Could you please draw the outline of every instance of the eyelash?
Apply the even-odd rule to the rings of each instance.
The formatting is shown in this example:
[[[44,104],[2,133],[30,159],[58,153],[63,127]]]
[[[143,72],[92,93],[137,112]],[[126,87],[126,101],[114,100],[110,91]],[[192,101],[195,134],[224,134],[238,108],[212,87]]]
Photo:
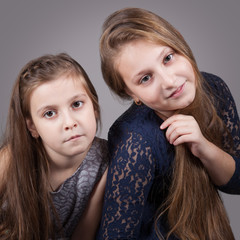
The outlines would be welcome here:
[[[149,81],[151,78],[152,77],[151,74],[147,74],[145,75],[140,79],[139,83],[142,84],[143,84]],[[147,77],[150,77],[145,81],[143,80]]]
[[[77,108],[77,109],[81,107],[82,107],[83,103],[83,101],[77,101],[73,103],[72,106],[73,108]],[[78,107],[74,106],[77,102],[79,104],[80,102],[80,105],[76,106]]]
[[[43,117],[48,118],[46,119],[51,119],[52,118],[57,114],[56,111],[57,110],[50,110],[46,111],[43,115]],[[83,101],[77,101],[73,103],[71,104],[73,105],[71,105],[73,109],[78,109],[82,107],[83,103]],[[53,114],[53,116],[48,116],[49,113]],[[78,106],[75,106],[77,102]],[[80,102],[80,106],[79,104]]]
[[[165,58],[164,57],[163,63],[166,64],[170,61],[171,61],[173,57],[173,53],[168,54]],[[170,57],[170,58],[169,59],[169,57]]]
[[[49,119],[53,118],[56,114],[56,111],[52,110],[48,110],[50,111],[46,111],[43,115],[45,118]],[[52,116],[48,116],[49,113],[54,113],[54,115]]]

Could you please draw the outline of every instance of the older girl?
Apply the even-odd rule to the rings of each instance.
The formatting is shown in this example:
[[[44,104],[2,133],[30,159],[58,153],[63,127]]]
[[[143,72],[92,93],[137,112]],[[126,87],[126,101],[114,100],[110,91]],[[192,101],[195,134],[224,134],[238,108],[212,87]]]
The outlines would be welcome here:
[[[165,20],[151,12],[142,9],[128,8],[117,11],[109,16],[104,23],[100,44],[102,71],[104,79],[112,91],[122,98],[133,99],[135,103],[121,116],[115,122],[109,132],[109,141],[111,160],[107,181],[105,201],[99,239],[154,239],[219,240],[234,239],[226,212],[218,192],[218,188],[228,193],[240,193],[240,141],[239,120],[234,101],[226,84],[217,76],[199,71],[193,55],[189,47],[179,32]]]
[[[5,137],[0,152],[0,233],[1,239],[16,239],[20,240],[33,239],[70,239],[82,215],[88,216],[88,212],[83,213],[88,203],[97,193],[100,200],[103,195],[104,189],[104,179],[103,175],[108,165],[108,154],[106,141],[95,136],[100,117],[100,111],[97,94],[92,84],[84,70],[76,61],[66,54],[46,55],[31,61],[24,66],[19,75],[13,88]],[[93,239],[100,217],[101,203],[95,210],[95,224],[86,239]]]

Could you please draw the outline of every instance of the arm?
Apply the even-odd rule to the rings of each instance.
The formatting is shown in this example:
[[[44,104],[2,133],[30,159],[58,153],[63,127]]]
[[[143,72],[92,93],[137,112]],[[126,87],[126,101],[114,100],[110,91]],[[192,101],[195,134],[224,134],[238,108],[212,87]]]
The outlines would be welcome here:
[[[219,98],[217,99],[218,105],[217,107],[219,116],[221,117],[228,129],[233,141],[233,150],[231,153],[231,155],[235,161],[235,171],[232,177],[228,183],[224,185],[219,187],[219,191],[220,190],[227,193],[236,194],[240,194],[240,123],[238,113],[237,111],[235,102],[229,89],[225,82],[223,80],[219,79],[219,83],[215,81],[218,94]],[[224,145],[229,145],[229,142],[227,137],[225,135]]]
[[[102,210],[103,200],[106,182],[107,174],[107,168],[100,180],[96,185],[94,188],[87,206],[75,230],[71,238],[73,240],[77,240],[81,238],[83,240],[94,240],[95,238],[96,233],[99,226]]]
[[[150,147],[145,143],[141,135],[130,133],[119,134],[122,131],[117,130],[110,135],[116,138],[113,140],[110,136],[109,141],[112,160],[109,168],[102,217],[101,224],[97,239],[138,239],[139,235],[144,207],[153,179],[154,169]]]

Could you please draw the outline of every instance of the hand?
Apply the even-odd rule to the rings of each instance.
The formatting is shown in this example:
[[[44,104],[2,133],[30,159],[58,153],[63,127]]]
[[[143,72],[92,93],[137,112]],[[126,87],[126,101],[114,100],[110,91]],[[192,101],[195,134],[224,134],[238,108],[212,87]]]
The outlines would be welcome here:
[[[194,155],[199,158],[200,158],[203,153],[205,149],[205,148],[209,146],[209,142],[208,141],[203,135],[197,122],[194,117],[187,115],[182,115],[178,114],[170,117],[166,120],[164,121],[160,127],[162,129],[167,129],[166,133],[166,137],[169,142],[175,146],[183,143],[187,143],[188,146],[193,155]]]
[[[207,170],[211,178],[216,185],[223,185],[227,183],[232,176],[235,170],[235,162],[232,156],[222,150],[212,143],[207,140],[203,135],[196,120],[191,116],[177,114],[179,115],[174,115],[165,120],[160,127],[160,129],[164,129],[168,128],[166,132],[166,137],[169,142],[174,145],[178,145],[183,143],[187,144],[192,154],[199,158]]]

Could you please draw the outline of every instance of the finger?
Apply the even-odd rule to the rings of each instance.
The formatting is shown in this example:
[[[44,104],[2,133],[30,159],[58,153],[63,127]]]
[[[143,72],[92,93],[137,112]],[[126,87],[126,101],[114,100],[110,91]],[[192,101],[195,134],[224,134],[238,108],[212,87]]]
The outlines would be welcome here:
[[[188,143],[192,142],[191,139],[190,135],[188,134],[184,135],[182,135],[175,139],[172,143],[175,147],[176,146],[184,143]]]
[[[187,134],[193,131],[192,123],[188,121],[176,121],[172,123],[168,128],[166,132],[166,138],[169,140],[173,138],[172,136],[177,135],[183,134]]]
[[[160,129],[164,129],[168,127],[172,124],[177,121],[185,120],[186,122],[191,116],[184,115],[178,114],[176,115],[174,115],[165,120],[160,126]]]
[[[192,130],[191,128],[183,127],[184,128],[180,127],[178,128],[177,128],[170,132],[168,132],[166,136],[168,140],[171,144],[175,144],[173,143],[179,138],[186,135],[190,135],[192,134]]]

